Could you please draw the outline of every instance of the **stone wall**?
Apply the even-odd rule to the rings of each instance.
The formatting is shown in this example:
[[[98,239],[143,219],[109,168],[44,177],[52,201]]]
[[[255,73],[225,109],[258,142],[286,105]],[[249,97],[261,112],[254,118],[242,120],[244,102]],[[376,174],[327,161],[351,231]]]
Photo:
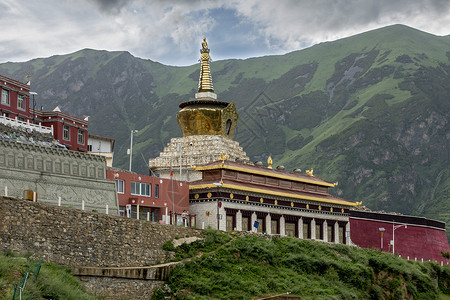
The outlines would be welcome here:
[[[191,136],[172,138],[158,157],[149,160],[149,168],[160,175],[163,178],[170,178],[170,172],[172,168],[173,179],[180,180],[180,176],[178,171],[180,166],[180,153],[177,146],[182,145],[181,161],[182,169],[182,175],[181,180],[186,181],[194,181],[202,178],[202,173],[198,171],[193,170],[191,166],[196,166],[212,162],[220,159],[221,154],[228,155],[230,160],[240,160],[249,164],[250,160],[238,142],[218,135],[193,135]]]
[[[162,249],[164,243],[177,237],[194,236],[202,236],[201,230],[157,223],[79,210],[74,208],[60,207],[43,203],[21,200],[5,197],[0,197],[0,251],[10,250],[17,252],[28,252],[47,261],[70,266],[118,267],[148,266],[162,263],[171,255]]]
[[[150,299],[154,291],[159,288],[164,284],[164,281],[143,280],[135,279],[100,277],[82,276],[78,276],[88,292],[96,296],[100,299]]]
[[[109,214],[118,214],[118,202],[114,183],[106,178],[106,171],[105,158],[101,156],[43,146],[36,144],[28,144],[4,140],[0,140],[0,194],[22,199],[24,190],[33,190],[37,195],[39,201],[57,204],[60,197],[61,205],[81,208],[83,201],[86,209],[95,210],[104,212],[108,204]]]

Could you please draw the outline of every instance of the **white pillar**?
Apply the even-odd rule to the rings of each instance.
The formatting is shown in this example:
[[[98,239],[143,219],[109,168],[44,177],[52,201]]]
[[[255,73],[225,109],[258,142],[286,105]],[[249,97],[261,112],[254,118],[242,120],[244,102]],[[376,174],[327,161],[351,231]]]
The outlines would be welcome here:
[[[137,216],[135,217],[139,220],[140,219],[139,212],[139,204],[137,204],[136,209]]]
[[[347,222],[345,228],[344,237],[347,233],[348,231],[349,235],[349,236],[346,237],[346,243],[347,245],[351,245],[350,230],[350,222]]]
[[[266,233],[270,235],[271,233],[272,235],[271,230],[271,218],[270,214],[267,214],[265,218],[266,226]]]
[[[59,195],[58,200],[58,206],[61,206],[61,198]]]
[[[251,218],[251,232],[255,232],[254,224],[257,219],[257,217],[256,213],[252,213]]]
[[[303,219],[301,218],[299,218],[298,223],[298,237],[301,239],[303,239]]]
[[[334,224],[334,233],[335,239],[334,239],[336,244],[339,243],[339,223],[336,221]]]
[[[286,235],[285,228],[285,219],[283,215],[282,215],[279,220],[280,224],[279,223],[280,229],[280,234],[281,236],[285,236]]]
[[[328,242],[328,227],[327,222],[325,219],[322,226],[323,241],[326,242]]]
[[[168,217],[168,208],[166,205],[165,210],[165,224],[170,224]]]
[[[4,188],[5,192],[5,197],[8,197],[8,188],[5,184],[5,190]]]
[[[219,208],[219,213],[221,217],[220,221],[219,219],[216,221],[219,221],[219,230],[226,231],[226,212],[224,207],[223,204],[221,208]]]
[[[150,221],[150,212],[147,212],[147,221]]]
[[[109,212],[109,207],[107,203],[106,205],[106,213],[108,216]]]
[[[314,240],[316,239],[316,225],[314,217],[311,221],[310,225],[311,227],[311,239]]]
[[[82,210],[86,209],[85,208],[85,203],[83,199],[82,201]]]
[[[236,214],[236,230],[238,231],[242,231],[242,212],[239,210]]]

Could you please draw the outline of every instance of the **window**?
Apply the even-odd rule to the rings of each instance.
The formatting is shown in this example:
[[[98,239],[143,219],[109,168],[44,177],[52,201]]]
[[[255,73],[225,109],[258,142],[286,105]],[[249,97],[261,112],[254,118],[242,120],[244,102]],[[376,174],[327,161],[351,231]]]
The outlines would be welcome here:
[[[276,234],[280,233],[278,231],[278,220],[276,219],[274,220],[273,218],[271,221],[271,234]]]
[[[63,128],[63,139],[66,140],[70,140],[70,127],[68,125],[64,125]]]
[[[17,107],[20,109],[25,110],[25,105],[24,96],[22,95],[18,95],[17,103]]]
[[[141,183],[141,195],[145,196],[149,196],[151,195],[150,192],[150,184],[145,183]]]
[[[3,104],[10,105],[9,92],[10,91],[2,89],[1,99],[1,103]]]
[[[88,145],[88,152],[92,152],[92,145]]]
[[[133,195],[150,196],[151,194],[151,185],[147,183],[131,182],[131,194]]]
[[[159,184],[155,184],[155,198],[158,198],[159,196]]]
[[[122,181],[124,180],[114,179],[114,181],[116,185],[116,189],[117,193],[122,193],[123,195],[124,191],[124,181]]]
[[[125,217],[126,215],[125,211],[125,207],[123,206],[119,206],[119,212],[120,216]]]
[[[84,145],[84,131],[80,129],[78,131],[78,144],[80,144]]]
[[[286,236],[291,237],[296,237],[296,224],[294,223],[290,223],[286,222],[285,225],[285,232]]]
[[[242,217],[242,231],[249,231],[249,226],[250,218],[248,217]]]

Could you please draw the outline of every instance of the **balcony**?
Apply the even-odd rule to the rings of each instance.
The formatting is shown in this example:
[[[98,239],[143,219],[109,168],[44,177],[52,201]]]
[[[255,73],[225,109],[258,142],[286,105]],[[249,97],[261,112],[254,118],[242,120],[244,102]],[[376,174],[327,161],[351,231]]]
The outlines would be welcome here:
[[[41,133],[49,133],[53,135],[53,125],[50,127],[46,127],[41,125],[41,123],[37,124],[31,124],[28,119],[25,123],[25,121],[21,121],[16,117],[15,119],[9,118],[5,116],[0,116],[0,123],[7,125],[18,127],[22,127],[27,129]]]

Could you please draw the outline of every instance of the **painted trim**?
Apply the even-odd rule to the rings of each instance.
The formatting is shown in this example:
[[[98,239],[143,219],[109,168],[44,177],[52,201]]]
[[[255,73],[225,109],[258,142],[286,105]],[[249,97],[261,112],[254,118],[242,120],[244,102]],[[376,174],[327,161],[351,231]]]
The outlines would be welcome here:
[[[317,197],[298,195],[289,193],[270,191],[258,188],[252,188],[235,185],[229,184],[223,184],[220,188],[226,188],[236,190],[241,190],[245,191],[265,194],[285,197],[290,198],[302,199],[307,200],[320,202],[338,204],[346,206],[357,206],[357,204],[352,202],[337,200],[330,200]],[[213,184],[201,184],[199,185],[190,185],[189,190],[203,189],[212,188],[219,188]]]
[[[440,230],[446,232],[446,229],[444,228],[439,228],[431,226],[417,224],[409,223],[396,222],[388,221],[373,219],[357,217],[353,217],[349,215],[349,219],[353,219],[360,220],[375,222],[392,224],[412,226],[417,227],[421,227],[431,229]],[[386,231],[388,231],[387,229]]]
[[[335,184],[305,179],[292,176],[277,174],[272,173],[263,171],[249,169],[241,167],[231,166],[223,164],[218,164],[220,165],[202,166],[193,168],[197,171],[223,169],[238,171],[248,173],[266,176],[273,177],[281,179],[285,179],[298,182],[309,183],[324,186],[331,187],[335,187]]]

